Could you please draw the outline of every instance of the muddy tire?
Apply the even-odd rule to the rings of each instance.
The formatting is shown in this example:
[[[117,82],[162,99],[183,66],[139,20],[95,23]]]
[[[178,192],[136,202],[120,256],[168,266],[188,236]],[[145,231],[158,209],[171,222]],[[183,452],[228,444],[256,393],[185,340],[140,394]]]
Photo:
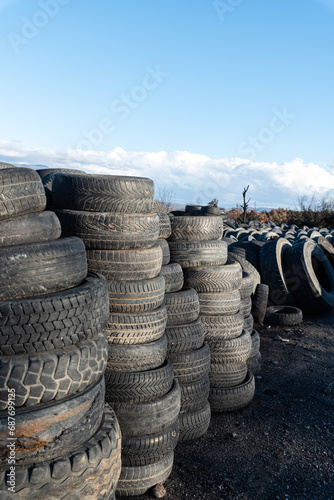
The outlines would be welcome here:
[[[87,276],[87,269],[85,249],[82,241],[78,238],[72,237],[38,244],[20,245],[0,248],[0,300],[8,300],[47,294],[57,292],[77,285]]]
[[[43,185],[39,176],[34,170],[27,168],[14,167],[1,169],[0,182],[1,199],[0,200],[0,221],[16,217],[43,211],[46,206],[46,198]]]
[[[11,356],[52,350],[74,345],[93,337],[105,329],[109,316],[109,309],[106,280],[102,276],[89,274],[85,280],[78,286],[64,291],[44,296],[8,301],[0,301],[0,356]]]
[[[76,174],[59,173],[54,176],[52,188],[52,194],[54,205],[57,208],[91,212],[110,212],[133,213],[147,213],[152,212],[153,207],[154,185],[152,180],[147,178],[124,176],[102,175]]]
[[[22,500],[65,500],[69,498],[76,500],[94,498],[112,498],[121,472],[121,440],[120,429],[114,412],[106,404],[101,424],[95,434],[82,445],[62,454],[60,457],[39,462],[15,466],[16,477],[15,492],[15,498]],[[0,468],[0,491],[2,500],[12,500],[13,494],[8,488],[8,480],[9,466]]]

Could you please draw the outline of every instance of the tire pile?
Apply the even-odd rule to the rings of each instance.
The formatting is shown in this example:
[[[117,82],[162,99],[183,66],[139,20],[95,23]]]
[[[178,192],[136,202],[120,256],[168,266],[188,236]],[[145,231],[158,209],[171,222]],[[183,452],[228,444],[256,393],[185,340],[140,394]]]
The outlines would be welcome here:
[[[43,211],[46,205],[44,188],[38,174],[30,169],[7,166],[0,170],[1,195],[0,206],[0,454],[0,495],[3,500],[14,498],[20,499],[113,498],[121,469],[121,439],[119,426],[114,412],[104,403],[105,387],[103,376],[107,361],[107,340],[105,331],[108,315],[108,297],[106,280],[99,275],[87,272],[85,249],[82,241],[75,237],[59,239],[61,232],[60,224],[55,214]]]
[[[272,223],[261,224],[257,221],[253,221],[249,224],[237,229],[230,228],[224,231],[224,238],[229,245],[229,254],[238,256],[243,269],[251,273],[255,279],[256,285],[260,280],[269,287],[269,306],[291,306],[295,309],[284,308],[269,311],[271,313],[280,313],[281,317],[275,317],[275,321],[279,321],[282,326],[290,324],[298,324],[301,320],[297,307],[309,314],[321,314],[334,309],[334,263],[333,230],[303,227],[299,228],[294,225],[288,226],[284,223],[277,227]]]
[[[211,353],[210,385],[209,400],[212,410],[217,412],[234,410],[243,407],[251,401],[254,394],[255,386],[253,374],[247,371],[247,362],[251,349],[251,340],[250,333],[243,328],[245,320],[250,314],[249,297],[253,290],[248,288],[244,298],[244,311],[241,310],[240,290],[242,279],[242,273],[240,265],[236,262],[227,260],[227,244],[221,240],[223,228],[222,218],[209,213],[216,207],[206,207],[206,215],[192,216],[179,216],[175,215],[171,217],[172,234],[169,240],[172,261],[179,262],[184,271],[186,285],[198,292],[200,316],[205,332],[205,340],[204,349]],[[245,284],[250,281],[245,279]]]
[[[53,180],[52,193],[54,205],[61,222],[64,234],[76,235],[83,239],[87,252],[88,268],[105,276],[108,283],[110,312],[107,327],[109,351],[106,373],[106,400],[116,412],[122,432],[122,469],[116,492],[121,496],[141,495],[156,484],[164,482],[170,474],[173,466],[174,450],[178,440],[178,419],[180,408],[180,387],[173,374],[173,367],[166,357],[167,351],[167,338],[165,333],[167,313],[164,303],[165,289],[165,279],[161,271],[162,264],[169,261],[168,246],[163,237],[167,229],[161,222],[161,231],[158,213],[152,213],[154,189],[151,179],[106,175],[56,174]]]

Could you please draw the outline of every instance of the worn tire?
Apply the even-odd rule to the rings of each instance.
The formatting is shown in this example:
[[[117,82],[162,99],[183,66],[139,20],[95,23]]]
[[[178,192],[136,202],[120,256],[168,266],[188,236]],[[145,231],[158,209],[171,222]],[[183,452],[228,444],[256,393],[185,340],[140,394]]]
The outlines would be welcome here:
[[[8,301],[0,301],[0,356],[11,356],[51,350],[69,346],[93,337],[105,329],[109,316],[109,311],[106,280],[102,276],[89,274],[83,282],[76,287],[56,293],[44,296]]]
[[[171,226],[172,232],[168,239],[170,241],[208,241],[217,240],[222,237],[223,227],[223,223],[221,219],[216,217],[203,217],[199,216],[195,217],[181,216],[182,217],[175,216],[171,218]]]
[[[125,176],[103,175],[77,174],[58,173],[54,176],[52,188],[52,196],[55,207],[81,211],[94,212],[148,213],[153,211],[153,207],[154,185],[152,179],[137,177]]]
[[[198,349],[202,346],[204,341],[205,333],[203,325],[199,319],[198,319],[193,322],[186,324],[170,326],[166,327],[166,333],[168,344],[167,350],[167,354],[185,352],[194,350]]]
[[[254,289],[254,279],[252,275],[250,273],[243,271],[242,276],[240,291],[241,300],[244,300],[248,298],[252,295],[253,291],[255,291],[256,287]]]
[[[177,292],[166,293],[165,298],[165,304],[167,311],[167,326],[181,325],[194,322],[198,319],[199,313],[199,302],[198,295],[194,289],[186,287]]]
[[[121,429],[123,438],[127,437],[142,436],[149,435],[160,432],[169,427],[178,419],[180,409],[181,397],[180,387],[177,381],[174,380],[171,390],[161,397],[155,400],[142,403],[120,402],[112,402],[111,404],[117,416]]]
[[[171,453],[158,462],[151,464],[142,466],[130,467],[122,467],[121,475],[117,487],[117,497],[141,495],[145,493],[150,488],[155,485],[164,483],[171,473],[174,459],[174,454],[172,451]]]
[[[2,221],[0,227],[0,247],[16,245],[23,245],[33,243],[42,243],[57,239],[61,236],[61,228],[59,220],[53,211],[44,211],[39,213],[30,214]]]
[[[16,464],[28,463],[58,457],[69,450],[80,446],[94,435],[101,423],[104,406],[105,388],[103,376],[99,381],[89,387],[83,392],[53,403],[38,405],[32,409],[16,409],[14,418],[15,424],[15,458]],[[10,459],[10,450],[8,446],[10,437],[8,420],[9,412],[4,410],[0,415],[0,458],[3,464]]]
[[[261,247],[258,241],[240,241],[233,243],[229,246],[229,251],[236,253],[241,257],[246,260],[260,273],[260,256],[259,258]]]
[[[16,407],[32,407],[38,404],[53,401],[58,401],[64,398],[83,391],[97,380],[105,370],[107,362],[107,340],[104,332],[95,337],[74,345],[63,348],[32,354],[0,357],[0,410],[6,410],[8,403],[8,389],[15,389],[15,401]]]
[[[209,376],[206,376],[196,381],[182,384],[180,384],[181,392],[181,404],[180,413],[189,412],[194,412],[204,407],[208,399],[209,395],[210,385]]]
[[[252,301],[251,297],[248,298],[240,301],[240,311],[244,316],[244,317],[249,315],[251,314],[252,306]]]
[[[164,239],[158,239],[156,242],[157,245],[161,247],[162,253],[163,258],[162,263],[163,266],[169,264],[170,260],[170,253],[169,246],[166,240]]]
[[[161,397],[169,392],[172,386],[174,373],[172,364],[167,358],[161,366],[154,369],[150,369],[146,371],[136,372],[113,372],[107,368],[105,373],[106,387],[106,402],[121,402],[136,403],[152,401]]]
[[[167,339],[165,333],[161,338],[153,342],[144,344],[126,345],[113,344],[109,343],[109,354],[107,368],[112,371],[119,372],[134,372],[143,371],[156,368],[162,365],[166,357],[167,351]]]
[[[157,244],[150,248],[127,250],[87,250],[87,259],[88,269],[92,272],[98,272],[105,276],[107,280],[144,280],[154,278],[160,273],[162,264],[162,250]]]
[[[181,384],[196,381],[208,375],[210,368],[210,350],[208,344],[206,342],[201,348],[194,351],[182,353],[174,353],[169,355],[169,360],[172,362],[174,370],[174,376]]]
[[[251,335],[251,350],[249,356],[249,358],[256,356],[260,351],[260,337],[259,333],[255,330],[254,329]]]
[[[268,304],[269,290],[269,286],[264,284],[259,284],[256,288],[255,292],[252,298],[252,306],[251,313],[253,317],[256,324],[263,324],[264,319],[266,311]]]
[[[228,340],[214,341],[207,340],[210,348],[211,363],[216,364],[236,364],[245,363],[250,356],[252,345],[251,335],[244,329],[242,333],[238,338]]]
[[[239,311],[241,306],[240,295],[239,291],[228,293],[199,293],[200,315],[230,315],[237,314]]]
[[[254,292],[257,285],[261,282],[261,278],[260,274],[257,270],[252,264],[242,257],[237,253],[231,250],[230,249],[230,245],[229,247],[228,258],[236,261],[239,262],[243,270],[244,271],[248,273],[252,277],[254,281],[252,293]]]
[[[166,239],[170,236],[171,232],[171,226],[169,214],[158,211],[159,221],[159,238],[162,239]]]
[[[229,261],[223,266],[215,266],[198,268],[186,269],[184,270],[185,282],[188,286],[194,288],[199,293],[230,293],[239,290],[241,286],[242,272],[240,264],[236,262]]]
[[[290,306],[271,306],[273,307],[268,307],[266,312],[265,319],[265,323],[267,324],[281,326],[288,326],[299,325],[303,319],[303,315],[301,310],[297,308]]]
[[[239,337],[242,333],[244,322],[244,318],[243,314],[239,312],[239,313],[231,315],[219,316],[200,316],[200,318],[204,327],[206,335],[205,339],[214,341],[221,340],[226,340]]]
[[[181,267],[178,263],[171,263],[161,267],[161,274],[165,280],[165,292],[168,293],[177,292],[181,290],[183,286],[184,282],[184,278],[183,271]]]
[[[47,294],[64,290],[77,285],[87,276],[87,269],[85,249],[82,241],[78,238],[72,237],[38,244],[20,245],[0,248],[0,300],[8,300]]]
[[[165,291],[165,280],[162,274],[160,274],[154,278],[147,280],[124,281],[114,280],[109,280],[108,283],[109,305],[111,313],[139,313],[156,309],[160,307],[164,301]]]
[[[120,429],[114,412],[106,404],[101,424],[97,432],[82,445],[64,453],[58,458],[39,462],[15,466],[16,477],[15,492],[15,498],[22,500],[58,500],[106,499],[112,498],[121,472],[121,440]],[[2,500],[12,500],[14,494],[8,490],[7,477],[9,471],[9,466],[0,468],[0,492]]]
[[[219,388],[234,387],[240,384],[244,381],[247,374],[247,362],[237,363],[229,363],[225,364],[217,363],[212,363],[211,366],[209,375],[210,383],[211,388]]]
[[[257,375],[260,373],[262,365],[262,359],[260,351],[259,353],[254,356],[255,357],[250,357],[247,361],[247,366],[250,371],[255,375]]]
[[[244,322],[243,327],[247,332],[251,334],[253,330],[254,324],[254,319],[252,315],[249,315],[244,317]]]
[[[109,319],[106,329],[109,342],[113,344],[125,345],[136,344],[145,344],[156,341],[162,337],[165,331],[167,319],[167,311],[165,306],[161,305],[157,310],[131,314],[127,313],[111,313]]]
[[[227,247],[226,243],[220,240],[215,241],[197,241],[193,242],[189,241],[171,241],[169,242],[171,257],[171,261],[179,263],[182,268],[209,266],[215,266],[224,265],[227,260]]]
[[[0,182],[0,190],[1,194],[0,205],[0,220],[2,221],[10,218],[43,211],[46,206],[46,198],[43,185],[39,176],[33,169],[17,167],[1,169]]]
[[[253,372],[248,371],[246,378],[242,383],[236,386],[228,388],[211,388],[210,391],[209,401],[211,406],[212,412],[217,412],[236,411],[248,405],[253,399],[255,391],[255,382]]]
[[[146,214],[126,213],[113,213],[109,212],[105,213],[77,211],[65,209],[60,209],[56,211],[61,223],[62,231],[63,236],[78,236],[83,240],[87,249],[108,250],[121,250],[143,248],[149,248],[156,244],[159,234],[159,218],[157,214],[151,213]]]
[[[209,427],[211,418],[211,409],[208,401],[202,408],[193,412],[185,412],[180,414],[179,421],[179,442],[184,442],[191,441],[197,439],[202,436],[206,433]]]

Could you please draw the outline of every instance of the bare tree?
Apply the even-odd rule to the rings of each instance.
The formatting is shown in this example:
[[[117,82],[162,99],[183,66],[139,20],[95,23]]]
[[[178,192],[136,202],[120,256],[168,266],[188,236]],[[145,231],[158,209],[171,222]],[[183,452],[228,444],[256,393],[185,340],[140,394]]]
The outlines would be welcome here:
[[[168,212],[171,211],[174,199],[175,199],[175,192],[171,189],[170,189],[165,186],[166,187],[161,188],[161,186],[158,190],[157,197],[157,201],[159,201],[165,204],[168,209]]]
[[[245,187],[243,190],[242,196],[243,194],[243,203],[242,207],[243,211],[242,218],[242,222],[244,223],[246,222],[247,214],[247,210],[249,206],[249,203],[251,199],[250,197],[246,202],[246,194],[249,188],[249,184],[246,189]]]
[[[215,198],[207,204],[210,206],[217,207],[218,207],[218,204],[219,200]]]

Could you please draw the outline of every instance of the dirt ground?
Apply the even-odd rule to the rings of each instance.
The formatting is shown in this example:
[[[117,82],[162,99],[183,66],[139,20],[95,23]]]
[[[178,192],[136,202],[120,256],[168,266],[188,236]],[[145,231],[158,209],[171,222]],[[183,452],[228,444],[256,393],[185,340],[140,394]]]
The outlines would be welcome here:
[[[206,435],[196,442],[181,444],[176,447],[174,468],[170,477],[165,484],[166,491],[165,500],[197,499],[202,500],[227,499],[232,500],[256,500],[287,499],[330,500],[334,498],[334,312],[320,318],[306,317],[300,326],[280,329],[276,327],[258,329],[261,338],[262,370],[256,381],[256,392],[253,402],[241,411],[222,414],[213,414],[211,424]],[[144,500],[152,499],[152,495],[131,498]]]

